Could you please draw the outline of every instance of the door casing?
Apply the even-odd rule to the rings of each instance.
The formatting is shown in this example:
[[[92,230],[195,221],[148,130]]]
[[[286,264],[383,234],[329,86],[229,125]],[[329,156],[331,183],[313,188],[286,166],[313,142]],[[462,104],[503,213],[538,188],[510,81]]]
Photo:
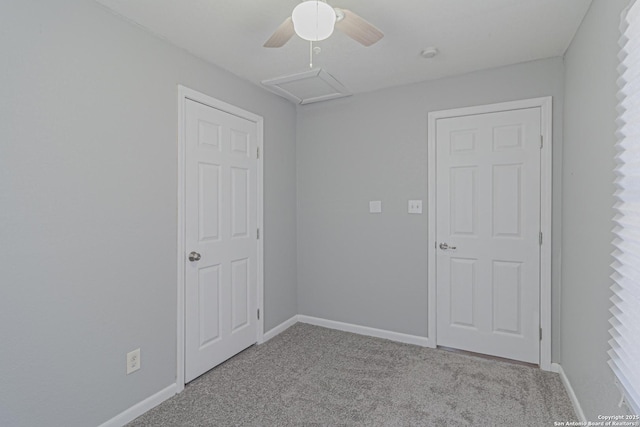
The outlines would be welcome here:
[[[437,187],[436,176],[436,126],[439,119],[481,114],[537,107],[541,108],[541,131],[543,142],[541,153],[540,175],[541,179],[541,196],[540,200],[541,218],[540,228],[543,236],[542,243],[540,247],[540,326],[542,334],[540,344],[540,368],[548,371],[552,370],[551,361],[551,259],[552,185],[552,96],[500,103],[429,112],[428,119],[428,245],[428,346],[435,348],[437,344],[436,319],[437,310],[436,289],[436,191]]]
[[[176,353],[177,357],[176,376],[177,393],[181,392],[185,385],[185,272],[186,254],[186,238],[185,227],[186,223],[185,206],[186,198],[185,191],[186,155],[185,151],[186,139],[185,131],[186,127],[185,104],[188,99],[245,119],[256,123],[257,131],[257,145],[259,155],[257,161],[257,225],[260,232],[260,237],[257,241],[257,305],[260,315],[258,320],[256,342],[260,345],[264,340],[264,220],[263,155],[264,151],[263,134],[264,121],[262,117],[184,86],[178,84],[178,183],[177,200],[178,204],[177,217],[177,342]]]

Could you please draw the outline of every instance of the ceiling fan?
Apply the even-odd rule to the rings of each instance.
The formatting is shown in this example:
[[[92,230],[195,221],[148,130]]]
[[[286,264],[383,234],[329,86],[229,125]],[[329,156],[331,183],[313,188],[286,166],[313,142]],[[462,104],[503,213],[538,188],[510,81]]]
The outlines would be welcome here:
[[[369,46],[380,40],[384,35],[380,30],[356,14],[347,9],[333,8],[323,0],[306,0],[296,6],[293,11],[291,17],[287,18],[276,30],[272,36],[265,42],[264,47],[271,48],[283,47],[291,38],[295,34],[304,39],[312,42],[326,39],[333,33],[334,27],[364,46]]]

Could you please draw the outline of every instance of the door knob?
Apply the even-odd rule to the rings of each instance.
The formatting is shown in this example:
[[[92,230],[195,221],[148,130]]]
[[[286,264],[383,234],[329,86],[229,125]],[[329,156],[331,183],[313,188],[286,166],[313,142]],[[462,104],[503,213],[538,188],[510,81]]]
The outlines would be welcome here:
[[[193,262],[198,261],[201,259],[201,255],[198,253],[194,251],[190,253],[188,257],[189,261]]]
[[[457,248],[454,246],[449,247],[447,243],[440,243],[439,245],[440,249],[445,250],[450,249],[454,250]]]

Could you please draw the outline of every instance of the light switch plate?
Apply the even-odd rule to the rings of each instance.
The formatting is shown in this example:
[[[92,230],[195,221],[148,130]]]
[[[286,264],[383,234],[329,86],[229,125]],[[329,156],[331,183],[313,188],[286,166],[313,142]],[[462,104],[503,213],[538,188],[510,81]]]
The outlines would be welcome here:
[[[369,204],[369,212],[372,213],[382,213],[382,206],[381,201],[370,201]]]
[[[408,213],[411,214],[422,214],[422,200],[409,200],[408,203]]]

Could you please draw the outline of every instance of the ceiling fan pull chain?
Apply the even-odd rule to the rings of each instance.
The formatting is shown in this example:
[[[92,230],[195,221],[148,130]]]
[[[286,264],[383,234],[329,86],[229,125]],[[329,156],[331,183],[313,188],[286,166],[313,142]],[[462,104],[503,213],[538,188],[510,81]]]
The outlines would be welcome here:
[[[313,41],[310,41],[310,68],[313,68]]]

